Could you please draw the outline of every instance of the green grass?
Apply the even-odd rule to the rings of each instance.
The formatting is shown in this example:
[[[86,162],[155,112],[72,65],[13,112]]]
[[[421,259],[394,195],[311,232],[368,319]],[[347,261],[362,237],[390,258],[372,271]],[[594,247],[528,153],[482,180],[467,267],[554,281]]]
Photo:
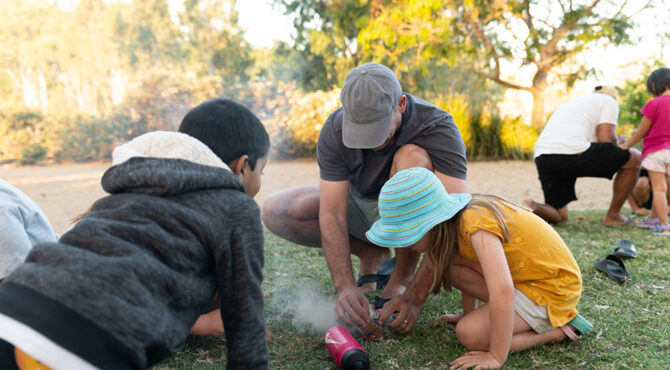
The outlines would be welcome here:
[[[670,239],[651,235],[649,231],[629,227],[609,228],[599,224],[604,214],[600,211],[571,212],[571,221],[556,228],[574,254],[583,275],[584,290],[578,309],[596,328],[579,342],[564,341],[557,344],[541,346],[521,353],[511,354],[506,363],[507,368],[670,368]],[[292,308],[297,304],[299,292],[305,289],[320,295],[332,305],[336,299],[328,271],[320,250],[297,246],[266,232],[265,309],[269,336],[270,366],[274,369],[337,369],[322,343],[324,330],[305,324]],[[428,298],[412,331],[405,336],[387,332],[381,340],[361,343],[368,354],[374,369],[423,369],[444,368],[449,362],[465,352],[455,337],[452,325],[435,323],[435,318],[442,313],[460,311],[458,293],[453,291]],[[157,366],[163,369],[208,369],[223,368],[225,364],[225,340],[220,338],[189,337],[184,350]],[[617,284],[593,267],[594,261],[611,253],[619,239],[629,239],[637,246],[638,258],[624,261],[633,279],[633,283]],[[327,326],[332,311],[320,306],[316,313],[326,317],[321,324]]]

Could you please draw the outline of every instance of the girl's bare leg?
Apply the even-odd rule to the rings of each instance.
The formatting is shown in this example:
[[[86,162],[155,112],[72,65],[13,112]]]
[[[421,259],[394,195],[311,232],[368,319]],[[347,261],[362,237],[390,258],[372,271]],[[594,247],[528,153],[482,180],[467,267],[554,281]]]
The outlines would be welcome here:
[[[490,346],[490,319],[489,304],[487,303],[479,307],[474,311],[464,316],[458,323],[455,330],[459,340],[469,351],[488,351]],[[510,351],[515,352],[523,351],[537,345],[560,341],[567,337],[560,328],[555,328],[542,334],[535,332],[519,315],[515,313],[513,334]]]

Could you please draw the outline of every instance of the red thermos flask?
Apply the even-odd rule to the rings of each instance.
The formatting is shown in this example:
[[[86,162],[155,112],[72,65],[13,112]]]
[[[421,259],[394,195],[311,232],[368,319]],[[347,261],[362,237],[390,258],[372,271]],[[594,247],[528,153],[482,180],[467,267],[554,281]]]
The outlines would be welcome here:
[[[324,339],[325,345],[331,355],[337,363],[340,369],[347,370],[368,370],[370,366],[369,358],[358,343],[343,326],[334,326],[327,330]]]

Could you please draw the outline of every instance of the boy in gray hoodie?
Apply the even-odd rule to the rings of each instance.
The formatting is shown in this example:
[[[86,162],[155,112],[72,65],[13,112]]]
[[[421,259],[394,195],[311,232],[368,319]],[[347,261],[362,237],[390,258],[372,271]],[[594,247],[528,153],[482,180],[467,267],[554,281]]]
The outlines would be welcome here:
[[[216,98],[199,105],[184,117],[179,132],[154,132],[142,135],[114,150],[112,166],[103,175],[101,183],[109,195],[95,202],[87,213],[55,243],[43,243],[35,246],[24,263],[0,284],[0,369],[13,369],[18,362],[36,360],[51,368],[143,369],[152,365],[183,348],[190,328],[218,291],[221,316],[225,328],[228,368],[261,369],[268,367],[262,292],[263,240],[259,210],[252,198],[260,189],[260,177],[267,160],[270,139],[258,118],[240,104]]]

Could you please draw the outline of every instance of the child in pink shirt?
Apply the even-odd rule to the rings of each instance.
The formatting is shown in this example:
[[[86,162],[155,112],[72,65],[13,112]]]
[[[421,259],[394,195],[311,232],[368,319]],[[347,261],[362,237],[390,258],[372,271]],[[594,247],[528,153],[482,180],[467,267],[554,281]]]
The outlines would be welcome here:
[[[655,228],[654,235],[670,236],[670,225],[668,225],[666,196],[670,171],[670,68],[658,68],[651,73],[647,80],[647,91],[655,97],[645,104],[641,111],[643,118],[636,132],[627,143],[621,146],[622,149],[628,149],[644,137],[641,166],[648,170],[652,188],[653,196],[652,214],[646,219],[639,222],[638,226],[646,228]]]

